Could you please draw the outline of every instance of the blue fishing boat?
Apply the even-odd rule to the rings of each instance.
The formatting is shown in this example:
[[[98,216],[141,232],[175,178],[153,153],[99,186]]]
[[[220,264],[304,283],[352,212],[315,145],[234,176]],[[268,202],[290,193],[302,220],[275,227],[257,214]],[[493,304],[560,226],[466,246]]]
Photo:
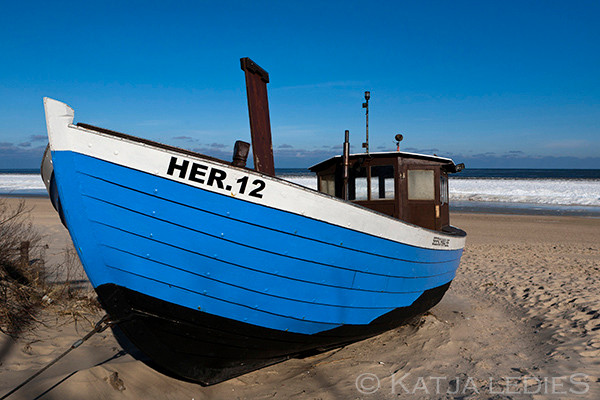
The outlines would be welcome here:
[[[69,232],[81,261],[103,307],[114,321],[113,329],[124,346],[135,349],[159,369],[202,384],[213,384],[292,357],[301,357],[361,340],[401,325],[439,302],[455,276],[465,242],[465,232],[450,225],[448,207],[448,174],[461,170],[450,158],[399,152],[349,154],[347,139],[343,154],[311,167],[319,179],[317,191],[275,177],[266,91],[269,75],[249,59],[242,59],[248,95],[254,169],[245,166],[250,144],[237,141],[231,162],[82,123],[74,124],[74,110],[60,101],[44,98],[49,144],[42,166],[42,175],[52,202]]]

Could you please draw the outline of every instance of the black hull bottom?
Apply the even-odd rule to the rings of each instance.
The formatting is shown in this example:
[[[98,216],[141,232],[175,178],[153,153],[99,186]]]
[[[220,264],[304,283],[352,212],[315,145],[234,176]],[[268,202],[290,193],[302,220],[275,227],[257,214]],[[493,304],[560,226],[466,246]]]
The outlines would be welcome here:
[[[411,306],[398,308],[376,319],[368,325],[346,325],[327,331],[312,335],[287,332],[261,327],[205,313],[167,302],[112,284],[101,285],[96,290],[105,309],[113,319],[119,321],[114,334],[125,349],[131,352],[131,344],[150,361],[149,365],[161,371],[205,385],[211,385],[293,357],[302,357],[335,348],[373,336],[402,325],[437,304],[449,287],[450,283],[424,292]]]

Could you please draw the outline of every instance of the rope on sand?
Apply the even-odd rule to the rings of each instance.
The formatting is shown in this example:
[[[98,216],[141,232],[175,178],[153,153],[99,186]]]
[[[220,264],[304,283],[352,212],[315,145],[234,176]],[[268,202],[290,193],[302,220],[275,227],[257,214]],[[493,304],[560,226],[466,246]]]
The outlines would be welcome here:
[[[69,349],[68,349],[48,364],[33,375],[6,394],[1,397],[0,396],[0,400],[3,400],[14,393],[21,388],[34,379],[74,349],[78,347],[86,341],[95,334],[102,332],[110,326],[116,322],[111,320],[107,313],[97,322],[92,331],[88,333],[83,337],[72,344]]]

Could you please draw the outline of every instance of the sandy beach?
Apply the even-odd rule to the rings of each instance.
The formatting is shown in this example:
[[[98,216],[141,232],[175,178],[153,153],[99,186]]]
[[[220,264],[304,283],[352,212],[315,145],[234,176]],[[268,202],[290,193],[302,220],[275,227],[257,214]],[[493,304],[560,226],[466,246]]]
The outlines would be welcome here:
[[[405,326],[355,344],[305,359],[294,359],[209,387],[203,387],[161,374],[123,352],[108,329],[94,336],[39,377],[8,399],[289,399],[297,399],[488,398],[545,398],[600,399],[600,219],[571,217],[476,214],[451,214],[451,223],[468,232],[467,246],[456,278],[444,299],[416,324]],[[37,316],[38,324],[14,343],[0,333],[1,344],[11,346],[8,355],[0,361],[0,397],[60,354],[90,330],[103,313],[89,314],[86,320],[59,313],[51,305]],[[44,236],[49,263],[60,263],[71,240],[47,198],[27,198],[34,224]],[[69,279],[78,279],[79,275],[70,272]]]

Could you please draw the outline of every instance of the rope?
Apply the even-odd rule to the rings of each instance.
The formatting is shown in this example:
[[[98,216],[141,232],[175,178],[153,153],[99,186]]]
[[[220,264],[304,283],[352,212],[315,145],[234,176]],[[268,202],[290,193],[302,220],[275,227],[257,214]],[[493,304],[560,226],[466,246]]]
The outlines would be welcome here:
[[[26,380],[6,394],[1,397],[0,396],[0,400],[3,400],[21,388],[34,379],[46,370],[65,356],[74,349],[78,347],[86,341],[95,334],[102,332],[115,322],[111,321],[107,313],[97,322],[93,330],[88,333],[83,337],[72,344],[69,349],[68,349],[48,364]]]

